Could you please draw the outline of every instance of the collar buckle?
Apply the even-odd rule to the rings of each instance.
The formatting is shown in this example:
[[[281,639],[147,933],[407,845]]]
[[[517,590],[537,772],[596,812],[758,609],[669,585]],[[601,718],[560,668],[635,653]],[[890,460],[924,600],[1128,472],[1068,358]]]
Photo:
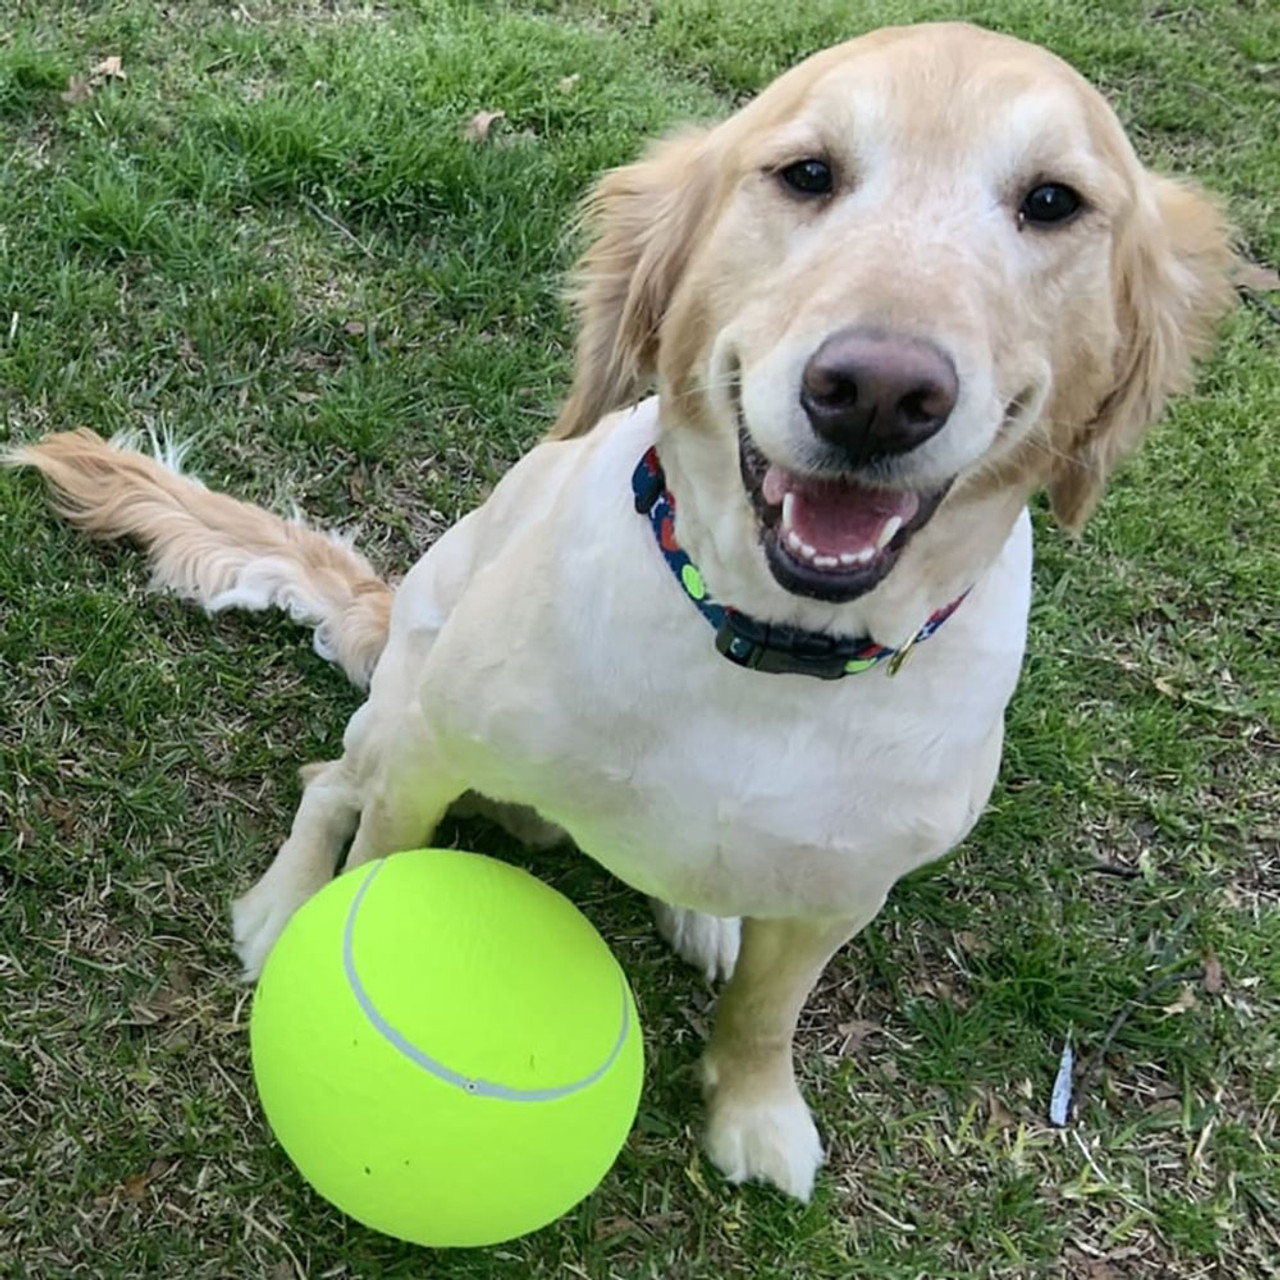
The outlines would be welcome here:
[[[815,632],[803,632],[786,626],[762,623],[728,608],[716,633],[716,649],[735,665],[771,674],[800,674],[826,680],[834,680],[848,674],[849,646],[832,636]]]

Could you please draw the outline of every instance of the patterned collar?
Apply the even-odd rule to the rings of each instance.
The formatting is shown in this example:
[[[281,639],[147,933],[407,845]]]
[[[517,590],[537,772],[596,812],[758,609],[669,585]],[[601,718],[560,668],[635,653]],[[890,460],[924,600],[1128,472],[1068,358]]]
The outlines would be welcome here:
[[[636,511],[648,517],[661,553],[682,589],[715,631],[716,650],[736,665],[770,673],[800,674],[830,680],[862,672],[887,661],[887,673],[895,676],[914,645],[932,636],[962,603],[969,591],[934,613],[900,649],[881,645],[867,638],[849,638],[777,624],[763,623],[716,601],[709,595],[700,572],[674,538],[675,501],[667,487],[656,448],[649,448],[632,474]]]

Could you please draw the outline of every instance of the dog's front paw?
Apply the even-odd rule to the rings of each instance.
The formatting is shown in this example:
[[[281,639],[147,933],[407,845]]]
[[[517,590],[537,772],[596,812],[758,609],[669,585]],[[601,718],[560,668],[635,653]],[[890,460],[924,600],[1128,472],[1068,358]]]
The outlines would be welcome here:
[[[708,1119],[704,1145],[709,1157],[730,1182],[762,1181],[773,1185],[806,1203],[812,1194],[815,1176],[824,1159],[821,1141],[809,1110],[795,1086],[775,1096],[745,1097],[717,1084],[714,1068],[707,1066]]]
[[[232,904],[231,914],[234,940],[243,968],[243,976],[246,981],[256,980],[269,953],[295,911],[321,886],[316,884],[291,882],[269,871],[254,886]]]
[[[709,982],[728,979],[732,976],[739,953],[741,937],[741,922],[737,917],[724,918],[693,910],[673,906],[651,898],[654,917],[660,934],[682,959],[705,974]]]

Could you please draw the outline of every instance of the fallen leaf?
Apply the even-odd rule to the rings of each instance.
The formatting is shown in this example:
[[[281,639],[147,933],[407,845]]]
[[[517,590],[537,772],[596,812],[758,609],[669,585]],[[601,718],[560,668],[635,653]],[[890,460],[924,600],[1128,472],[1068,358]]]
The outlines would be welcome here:
[[[165,1174],[173,1167],[175,1162],[162,1158],[153,1161],[146,1171],[125,1178],[121,1190],[124,1198],[135,1203],[143,1199],[150,1184]]]
[[[135,1002],[131,1007],[135,1022],[145,1025],[150,1025],[168,1020],[181,1013],[190,1000],[192,989],[190,976],[183,965],[175,964],[170,967],[167,976],[167,981],[142,1000]]]
[[[1012,1114],[997,1096],[990,1094],[987,1099],[989,1120],[995,1128],[1004,1129],[1015,1127],[1016,1122]]]
[[[506,114],[503,110],[492,111],[482,110],[475,114],[463,129],[462,136],[464,140],[480,143],[487,141],[492,128],[495,123],[505,118]]]
[[[353,336],[359,336],[365,334],[366,330],[366,325],[362,322],[353,320],[345,323],[343,327],[346,333]]]
[[[1204,976],[1202,982],[1204,990],[1210,994],[1218,994],[1222,992],[1224,985],[1221,963],[1213,952],[1208,952],[1204,960]]]
[[[1246,260],[1239,260],[1235,272],[1235,281],[1246,288],[1264,292],[1280,290],[1280,273],[1268,266]]]
[[[1071,1267],[1070,1274],[1073,1280],[1125,1280],[1126,1272],[1116,1269],[1111,1259],[1104,1257],[1090,1257],[1076,1249],[1068,1249],[1065,1254],[1065,1259]],[[1117,1258],[1125,1255],[1121,1254],[1112,1255]]]
[[[867,1038],[880,1033],[881,1029],[879,1025],[871,1021],[860,1019],[853,1019],[839,1024],[837,1029],[844,1040],[841,1046],[841,1054],[845,1055],[858,1049]]]
[[[311,391],[298,390],[293,393],[295,400],[300,403],[312,403],[321,399],[320,393]]]
[[[984,956],[990,953],[991,947],[989,942],[972,931],[966,930],[960,930],[955,935],[956,940],[959,945],[967,954],[977,956]]]
[[[683,1005],[681,1011],[690,1026],[701,1039],[705,1040],[709,1038],[710,1027],[706,1019],[693,1010]]]
[[[1197,1003],[1196,997],[1191,986],[1186,984],[1176,999],[1163,1007],[1162,1011],[1166,1017],[1180,1015],[1195,1007]]]
[[[337,367],[339,361],[333,355],[317,351],[305,351],[297,353],[290,359],[295,368],[313,372]]]
[[[88,80],[83,76],[73,75],[69,79],[67,89],[60,95],[62,100],[69,103],[79,103],[87,100],[93,96],[93,90]]]
[[[558,82],[558,87],[561,92],[568,93],[573,91],[577,86],[581,78],[580,73],[574,73],[564,77]]]
[[[118,56],[113,55],[105,58],[93,67],[90,72],[90,76],[98,82],[113,79],[125,80],[127,77],[122,68],[122,59]]]
[[[593,1236],[596,1241],[602,1241],[618,1235],[636,1231],[637,1225],[632,1219],[622,1215],[599,1220],[594,1227]]]
[[[961,1010],[966,1009],[969,1003],[969,998],[967,993],[946,977],[940,977],[923,983],[920,987],[920,994],[928,994]]]
[[[81,819],[74,806],[65,801],[54,799],[49,799],[40,804],[38,811],[55,823],[61,837],[68,841],[78,829]]]
[[[686,1215],[679,1211],[669,1211],[656,1213],[648,1215],[644,1218],[644,1227],[651,1231],[667,1231],[672,1227],[682,1224],[686,1219]]]
[[[1093,1259],[1088,1262],[1082,1273],[1083,1280],[1124,1280],[1125,1273],[1115,1268],[1105,1259]]]

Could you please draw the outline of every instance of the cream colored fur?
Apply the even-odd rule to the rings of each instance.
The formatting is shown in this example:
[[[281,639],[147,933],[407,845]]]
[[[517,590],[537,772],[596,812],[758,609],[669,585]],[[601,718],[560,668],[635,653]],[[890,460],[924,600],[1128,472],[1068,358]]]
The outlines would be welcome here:
[[[313,767],[291,832],[267,874],[235,904],[234,929],[247,972],[255,973],[293,910],[327,879],[345,842],[348,866],[423,841],[449,806],[470,791],[498,800],[539,841],[565,830],[582,850],[654,900],[663,934],[710,978],[728,978],[705,1063],[708,1152],[731,1179],[759,1178],[807,1198],[823,1152],[792,1072],[791,1039],[803,1000],[834,951],[876,914],[895,879],[957,845],[981,814],[997,775],[1006,703],[1019,677],[1030,592],[1029,496],[1045,486],[1064,525],[1082,524],[1114,465],[1188,376],[1230,300],[1230,251],[1219,212],[1199,191],[1146,173],[1104,101],[1057,58],[1021,42],[958,25],[880,31],[808,59],[721,126],[682,135],[602,180],[588,207],[591,242],[577,272],[581,327],[574,383],[554,435],[515,465],[484,505],[442,536],[391,595],[350,547],[231,499],[84,432],[54,437],[13,456],[45,472],[66,515],[99,536],[134,536],[148,547],[160,581],[207,607],[279,605],[317,626],[322,646],[358,681],[373,670],[368,700],[350,721],[338,759]],[[953,480],[945,501],[875,589],[842,605],[790,594],[768,571],[736,458],[741,426],[775,463],[802,468],[809,436],[797,393],[804,362],[827,334],[854,324],[902,332],[944,349],[959,375],[959,399],[943,430],[897,462],[887,483],[909,489]],[[716,597],[760,618],[900,644],[939,606],[972,587],[964,606],[892,679],[882,669],[837,683],[739,670],[714,651],[710,630],[678,588],[631,504],[629,477],[642,452],[656,443],[678,504],[677,532]],[[1087,214],[1055,230],[1019,225],[1021,193],[1041,181],[1069,182],[1086,196]],[[843,177],[831,200],[800,201],[780,187],[778,167],[820,153]]]

